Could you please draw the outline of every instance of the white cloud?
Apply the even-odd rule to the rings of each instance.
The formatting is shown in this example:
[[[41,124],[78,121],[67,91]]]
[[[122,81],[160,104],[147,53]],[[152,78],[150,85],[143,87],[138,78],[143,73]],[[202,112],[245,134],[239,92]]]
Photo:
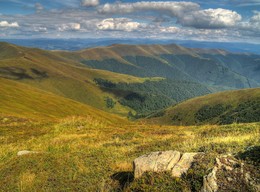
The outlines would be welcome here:
[[[225,9],[219,8],[217,9],[208,9],[196,11],[194,11],[188,14],[183,15],[183,16],[178,18],[178,22],[184,26],[188,26],[198,28],[222,28],[235,26],[237,22],[238,22],[243,18],[237,12]]]
[[[177,33],[181,32],[181,29],[179,27],[171,26],[169,27],[161,27],[160,30],[161,32],[168,33]]]
[[[35,7],[36,12],[42,12],[40,11],[44,10],[44,8],[42,4],[38,3],[37,4],[36,2]]]
[[[150,11],[158,12],[169,15],[169,16],[177,18],[177,20],[181,25],[186,26],[198,28],[224,28],[228,27],[235,26],[237,22],[243,18],[236,12],[231,10],[219,8],[217,9],[210,9],[200,10],[199,4],[191,2],[174,2],[168,1],[164,2],[158,1],[153,2],[151,1],[140,1],[142,2],[128,3],[118,3],[110,4],[108,3],[98,8],[98,12],[106,14],[107,13],[117,13],[121,14],[137,12]]]
[[[131,19],[125,18],[107,18],[97,24],[97,28],[101,30],[113,30],[124,31],[128,31],[128,32],[136,30],[140,27],[141,27],[141,24],[137,22],[133,22]]]
[[[174,2],[168,1],[164,2],[158,1],[153,2],[149,1],[140,1],[142,2],[128,3],[120,3],[110,4],[108,3],[100,7],[99,7],[98,11],[101,13],[131,13],[137,11],[142,11],[146,10],[165,12],[165,11],[175,16],[181,15],[185,12],[189,12],[191,11],[198,10],[200,6],[196,3],[190,2]]]
[[[99,0],[82,0],[82,5],[88,7],[95,6],[99,5]]]
[[[19,27],[19,24],[16,22],[10,23],[6,21],[0,21],[0,27],[8,28],[12,28]]]
[[[51,37],[56,37],[57,33],[62,38],[67,37],[96,38],[103,38],[107,37],[120,38],[141,38],[160,38],[183,39],[210,40],[219,41],[226,40],[259,42],[260,34],[260,12],[255,11],[253,16],[250,18],[245,17],[240,21],[241,16],[230,10],[226,10],[220,9],[218,14],[216,9],[202,9],[195,3],[191,3],[189,9],[185,10],[183,7],[188,6],[187,1],[185,4],[175,4],[178,2],[160,2],[153,1],[149,2],[129,3],[116,3],[108,5],[125,5],[126,7],[121,10],[116,10],[107,14],[102,14],[99,12],[105,5],[98,6],[97,9],[93,8],[87,10],[82,8],[68,9],[60,9],[50,10],[46,9],[38,13],[31,14],[9,15],[2,14],[0,21],[0,35],[4,34],[8,37],[42,37],[46,38]],[[77,2],[74,0],[64,0],[67,2]],[[134,5],[129,11],[129,5]],[[62,1],[56,0],[52,0],[57,3]],[[194,17],[188,22],[189,17]],[[78,0],[78,7],[81,0]],[[33,2],[32,6],[36,5]],[[128,12],[131,14],[124,14]]]
[[[251,23],[260,23],[260,11],[254,11],[254,14],[250,20]]]
[[[33,28],[34,32],[46,32],[49,30],[45,27],[38,26],[40,27],[36,26]]]
[[[238,27],[241,32],[246,35],[252,36],[256,36],[260,37],[260,12],[258,11],[254,11],[254,15],[250,18],[250,20],[242,22],[240,24]]]
[[[66,23],[68,24],[63,24],[58,27],[58,31],[77,31],[81,29],[81,25],[78,23]]]

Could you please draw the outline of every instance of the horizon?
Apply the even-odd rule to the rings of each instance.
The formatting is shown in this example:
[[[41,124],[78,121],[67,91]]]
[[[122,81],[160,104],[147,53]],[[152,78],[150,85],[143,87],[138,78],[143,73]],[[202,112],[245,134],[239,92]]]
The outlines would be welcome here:
[[[0,42],[5,42],[13,44],[20,46],[36,48],[47,50],[57,50],[76,51],[85,49],[98,47],[109,46],[116,44],[127,45],[167,45],[174,44],[189,48],[211,49],[215,49],[224,50],[228,52],[239,53],[243,53],[256,54],[260,55],[260,44],[249,43],[245,42],[244,43],[238,42],[221,42],[207,41],[185,40],[163,39],[136,38],[98,38],[100,39],[92,38],[60,38],[56,39],[48,38],[39,38],[27,39],[29,38],[21,39],[1,39],[0,37]]]

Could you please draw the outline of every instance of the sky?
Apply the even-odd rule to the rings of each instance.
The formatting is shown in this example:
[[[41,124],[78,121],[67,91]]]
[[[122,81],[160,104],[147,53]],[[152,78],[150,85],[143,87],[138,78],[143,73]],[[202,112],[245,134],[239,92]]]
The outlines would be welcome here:
[[[163,1],[111,0],[8,0],[0,0],[0,38],[68,38],[139,38],[162,39],[192,40],[205,41],[230,42],[244,42],[260,44],[260,0],[217,0]]]

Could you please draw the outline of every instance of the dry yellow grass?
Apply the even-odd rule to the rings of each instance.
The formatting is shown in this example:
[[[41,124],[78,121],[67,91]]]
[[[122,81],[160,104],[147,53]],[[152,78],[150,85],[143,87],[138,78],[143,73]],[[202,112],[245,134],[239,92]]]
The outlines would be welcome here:
[[[192,151],[200,151],[212,153],[235,153],[239,151],[243,151],[246,147],[260,144],[259,137],[260,123],[246,124],[236,124],[225,126],[193,126],[189,127],[179,126],[161,126],[141,124],[109,124],[89,117],[70,117],[55,123],[47,123],[25,122],[22,129],[19,124],[1,120],[0,125],[1,134],[0,143],[0,178],[0,191],[109,191],[118,186],[117,182],[111,178],[112,175],[123,172],[132,172],[132,161],[138,156],[152,151],[165,150],[178,150],[183,152]],[[38,151],[41,153],[19,157],[15,154],[21,150],[29,150]]]

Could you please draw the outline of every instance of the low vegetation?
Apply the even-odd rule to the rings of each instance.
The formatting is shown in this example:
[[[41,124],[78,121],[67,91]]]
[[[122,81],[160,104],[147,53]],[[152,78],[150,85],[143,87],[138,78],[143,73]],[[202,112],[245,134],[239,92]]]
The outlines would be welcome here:
[[[195,174],[190,170],[184,178],[173,180],[168,175],[158,174],[149,174],[139,180],[133,181],[132,166],[132,161],[139,156],[152,151],[165,150],[178,150],[182,152],[204,152],[210,155],[231,153],[235,154],[239,152],[245,156],[244,152],[248,147],[260,145],[259,135],[260,127],[260,123],[246,124],[235,124],[224,126],[194,126],[190,127],[174,126],[160,126],[141,124],[123,124],[117,123],[112,125],[89,116],[82,117],[78,116],[70,117],[62,119],[57,122],[48,122],[32,120],[28,119],[2,115],[0,119],[0,178],[0,187],[2,191],[118,191],[145,191],[149,190],[154,191],[162,186],[159,182],[163,182],[163,191],[171,191],[171,187],[177,191],[180,187],[197,189],[201,186],[201,177],[206,170],[206,167],[194,168]],[[39,152],[40,153],[21,156],[17,156],[17,152],[23,150],[30,150]],[[202,161],[212,163],[209,157],[209,160]],[[196,166],[207,166],[200,164]]]
[[[138,118],[146,116],[156,111],[163,109],[172,105],[178,102],[194,97],[211,93],[208,89],[200,84],[192,82],[184,81],[178,81],[167,79],[155,79],[147,80],[141,83],[125,83],[121,82],[117,83],[114,83],[108,80],[100,78],[95,78],[94,81],[105,91],[112,94],[117,98],[119,103],[125,106],[129,107],[137,112],[135,118]]]
[[[239,75],[232,63],[228,66],[223,65],[223,51],[212,51],[208,56],[204,50],[188,49],[174,45],[164,46],[142,46],[113,45],[109,47],[85,50],[75,52],[45,51],[38,49],[21,47],[0,42],[0,191],[40,192],[45,191],[139,191],[200,191],[203,177],[215,163],[215,157],[224,154],[231,154],[250,166],[246,168],[254,178],[259,178],[260,115],[259,88],[219,93],[185,100],[197,96],[208,94],[218,86],[218,90],[231,87],[235,88],[257,86],[259,77],[255,74],[245,77],[253,71],[249,67],[245,76]],[[136,158],[151,151],[176,150],[183,152],[202,152],[206,156],[198,156],[189,171],[179,179],[173,178],[167,173],[146,173],[140,179],[134,179],[132,162]],[[26,155],[16,154],[24,149],[33,152]],[[255,57],[250,56],[250,64],[257,62]],[[194,62],[191,68],[186,66],[193,58]],[[83,63],[89,66],[97,69],[92,69],[83,65]],[[136,119],[149,115],[146,119]],[[205,61],[202,67],[200,61]],[[175,105],[165,110],[169,105]],[[226,182],[224,187],[230,187]],[[105,69],[113,72],[98,70]],[[212,81],[216,82],[212,88]]]
[[[241,123],[260,122],[260,88],[255,88],[253,89],[246,89],[231,91],[227,91],[208,95],[191,99],[183,102],[167,109],[162,112],[161,111],[149,116],[149,121],[154,122],[161,124],[189,125],[210,124],[224,124]]]

